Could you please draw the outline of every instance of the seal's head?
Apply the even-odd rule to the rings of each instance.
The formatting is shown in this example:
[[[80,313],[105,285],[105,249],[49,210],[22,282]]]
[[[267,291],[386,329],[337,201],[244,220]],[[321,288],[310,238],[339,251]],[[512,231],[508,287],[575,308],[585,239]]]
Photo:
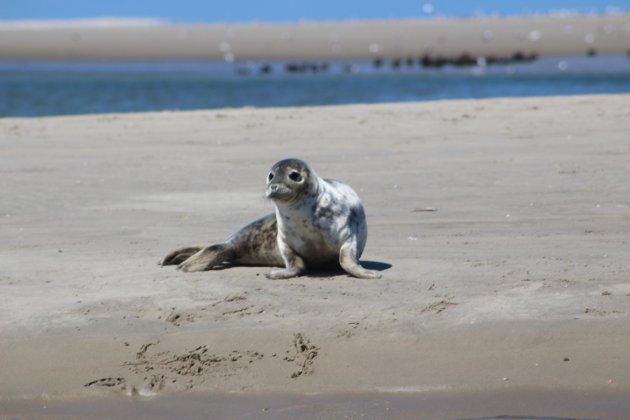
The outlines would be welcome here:
[[[267,176],[267,182],[266,197],[276,202],[289,203],[300,199],[300,198],[313,192],[317,187],[316,181],[317,177],[305,161],[297,159],[285,159],[274,164]]]

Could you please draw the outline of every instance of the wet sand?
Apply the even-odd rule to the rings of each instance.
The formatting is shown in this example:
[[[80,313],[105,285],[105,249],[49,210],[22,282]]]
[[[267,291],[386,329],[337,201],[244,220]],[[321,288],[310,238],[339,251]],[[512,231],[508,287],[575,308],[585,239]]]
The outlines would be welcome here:
[[[100,60],[169,60],[173,59],[194,60],[322,60],[337,59],[416,58],[427,55],[437,57],[483,56],[489,59],[511,57],[515,54],[543,56],[565,56],[593,54],[612,55],[625,55],[630,48],[630,14],[615,14],[598,16],[584,15],[495,18],[368,21],[330,22],[310,22],[291,24],[214,24],[210,25],[160,24],[159,22],[104,24],[77,23],[64,26],[41,23],[36,25],[0,24],[0,58],[7,59]]]
[[[268,394],[202,394],[194,393],[168,396],[156,399],[126,400],[107,398],[87,398],[78,400],[13,402],[4,405],[0,419],[9,418],[16,420],[35,419],[39,420],[96,418],[101,419],[145,419],[149,420],[174,419],[272,419],[277,420],[354,419],[430,420],[443,419],[492,420],[567,420],[576,419],[626,420],[630,410],[630,400],[627,394],[617,393],[562,392],[550,390],[515,389],[495,391],[491,393],[475,392],[438,392],[419,394],[393,393],[350,393],[314,395]]]
[[[437,391],[456,397],[460,393],[519,393],[524,389],[568,395],[621,395],[630,392],[629,267],[630,209],[629,165],[630,96],[614,95],[303,108],[223,110],[0,120],[0,187],[5,197],[0,204],[0,297],[0,406],[23,412],[39,407],[38,399],[96,398],[137,399],[187,398],[192,391],[211,398],[235,391],[256,402],[256,395],[333,395],[407,392],[418,398]],[[382,280],[358,280],[339,272],[322,272],[284,282],[264,279],[267,268],[243,267],[189,274],[156,265],[160,258],[179,246],[224,240],[238,227],[272,210],[263,197],[265,176],[272,163],[289,155],[304,158],[323,176],[344,180],[355,188],[365,203],[370,232],[363,264],[384,271]],[[609,411],[628,409],[614,402]]]

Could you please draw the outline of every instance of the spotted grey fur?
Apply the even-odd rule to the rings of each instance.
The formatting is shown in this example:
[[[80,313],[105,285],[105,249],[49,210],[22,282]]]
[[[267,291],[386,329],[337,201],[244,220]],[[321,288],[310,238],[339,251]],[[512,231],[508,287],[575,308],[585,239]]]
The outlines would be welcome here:
[[[308,269],[341,266],[347,273],[360,278],[379,278],[381,273],[361,267],[358,260],[363,252],[367,238],[367,227],[365,213],[359,198],[352,188],[342,182],[321,178],[303,161],[296,159],[287,159],[276,163],[268,174],[266,196],[274,202],[275,212],[251,223],[242,228],[224,242],[205,247],[197,246],[182,248],[171,253],[162,261],[162,265],[177,265],[184,271],[202,271],[220,267],[227,263],[285,267],[270,272],[266,277],[274,279],[285,279],[301,275]]]

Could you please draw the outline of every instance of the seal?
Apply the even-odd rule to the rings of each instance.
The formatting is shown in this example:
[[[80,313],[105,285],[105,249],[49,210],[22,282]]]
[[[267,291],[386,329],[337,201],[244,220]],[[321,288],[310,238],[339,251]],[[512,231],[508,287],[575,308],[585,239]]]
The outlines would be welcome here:
[[[286,159],[274,164],[267,176],[266,197],[274,202],[275,212],[244,226],[224,242],[205,247],[199,246],[185,247],[172,252],[163,259],[161,265],[179,265],[179,269],[186,272],[203,271],[222,267],[229,264],[284,267],[270,272],[267,277],[271,279],[286,279],[298,276],[311,269],[339,266],[349,274],[359,278],[381,278],[380,272],[366,269],[358,263],[367,241],[367,225],[365,213],[359,197],[351,187],[339,181],[320,178],[304,161],[297,159]]]

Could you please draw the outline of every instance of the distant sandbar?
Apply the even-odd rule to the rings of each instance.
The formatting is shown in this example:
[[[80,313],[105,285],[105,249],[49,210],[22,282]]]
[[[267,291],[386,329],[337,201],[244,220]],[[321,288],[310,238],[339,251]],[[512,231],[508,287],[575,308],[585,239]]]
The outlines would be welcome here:
[[[604,54],[627,54],[630,49],[630,14],[599,15],[586,15],[459,19],[359,21],[282,24],[252,23],[248,24],[209,24],[205,25],[171,24],[148,20],[121,22],[110,24],[106,21],[81,21],[66,25],[59,22],[44,23],[28,22],[23,25],[0,23],[0,59],[94,60],[224,60],[228,62],[254,60],[290,60],[375,59],[419,57],[488,57],[498,59],[516,56],[562,56]]]

